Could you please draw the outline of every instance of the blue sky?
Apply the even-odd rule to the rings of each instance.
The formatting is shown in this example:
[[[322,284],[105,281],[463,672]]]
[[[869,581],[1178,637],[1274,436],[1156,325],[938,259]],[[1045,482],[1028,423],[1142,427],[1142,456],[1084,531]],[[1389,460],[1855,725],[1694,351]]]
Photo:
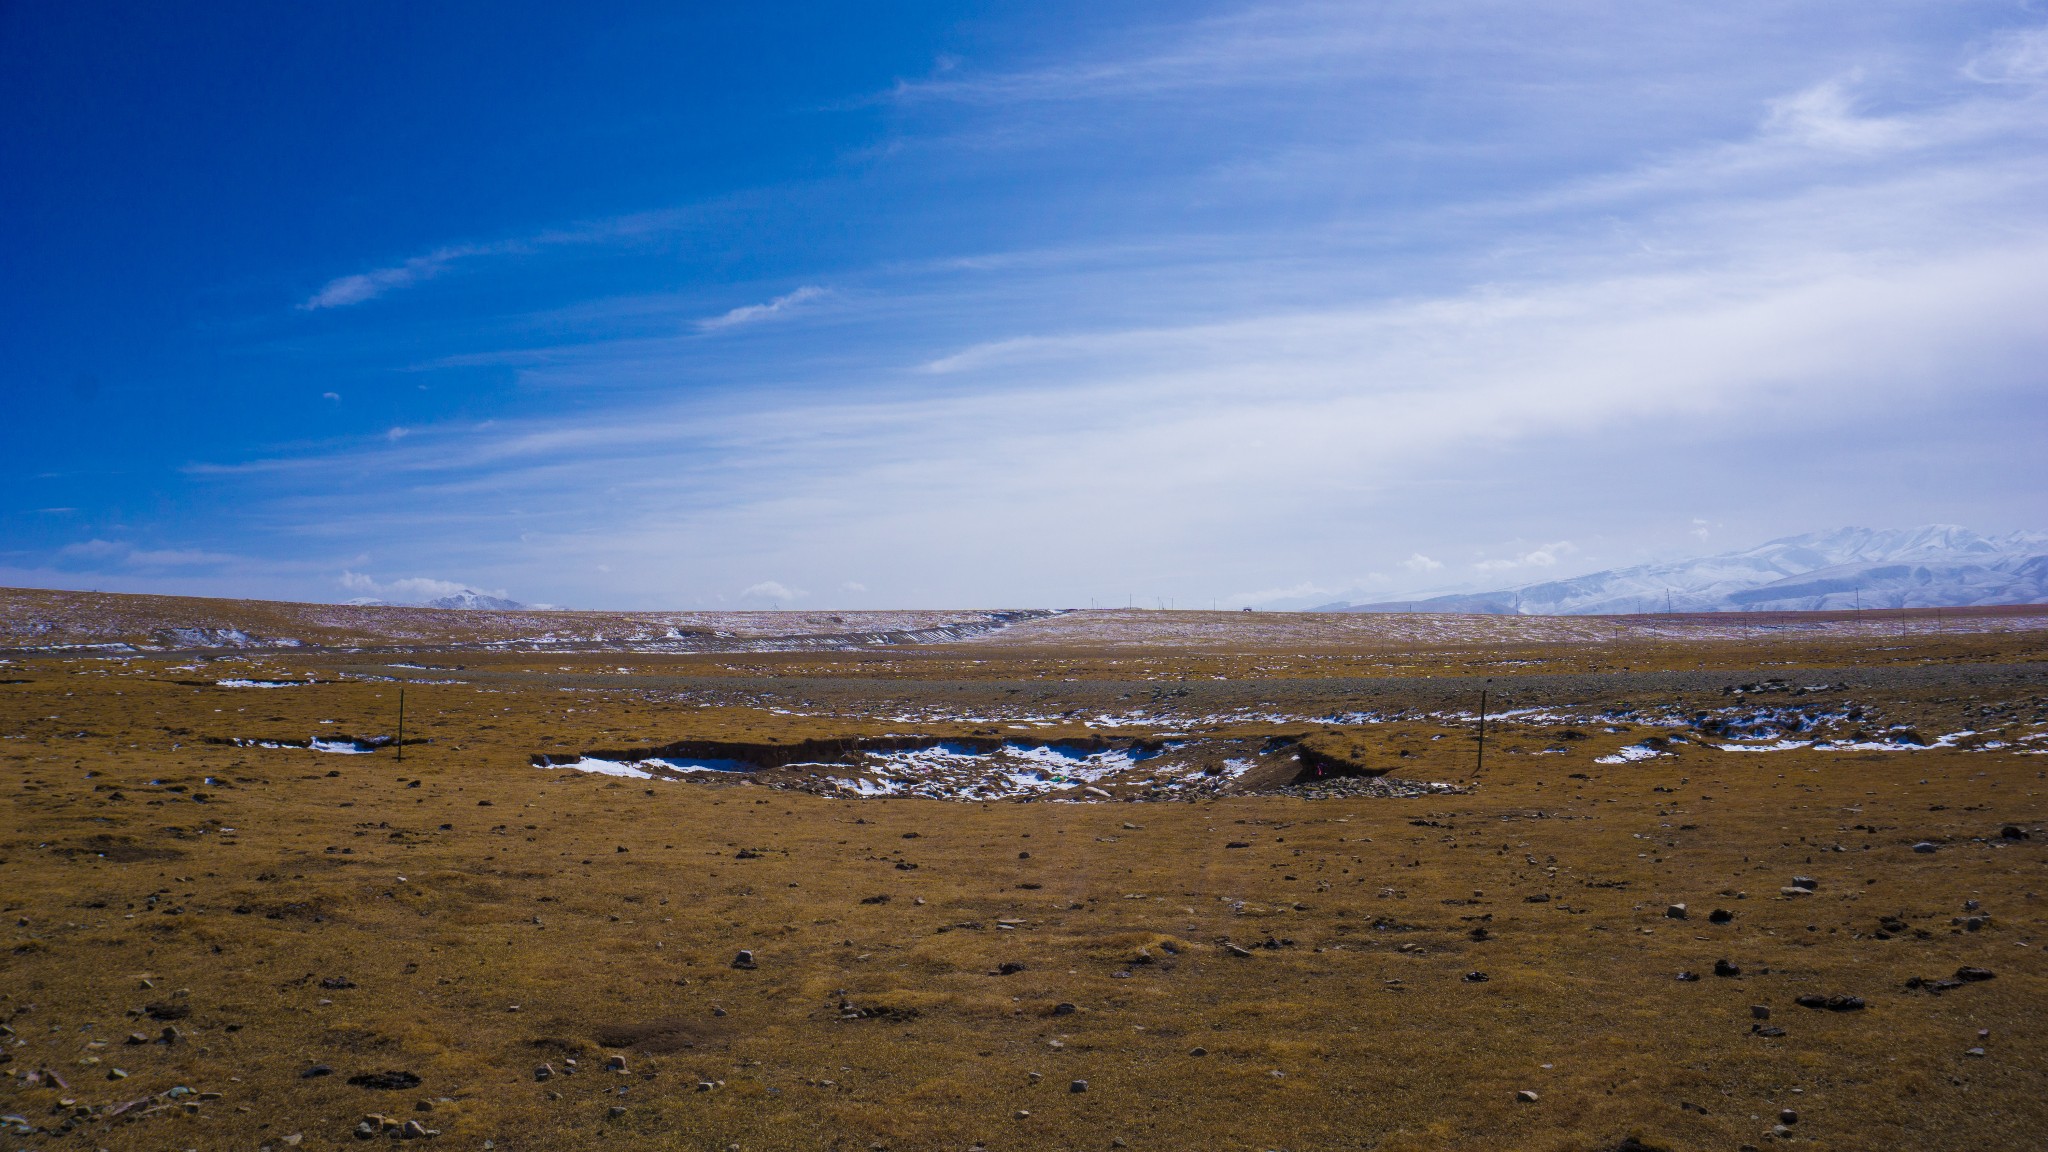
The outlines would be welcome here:
[[[2037,3],[1433,3],[1419,4],[398,5],[0,5],[0,385],[9,481],[0,491],[0,583],[323,600],[422,597],[456,584],[572,607],[817,607],[1303,603],[1510,584],[1846,524],[2041,528],[2048,499],[2048,9]]]

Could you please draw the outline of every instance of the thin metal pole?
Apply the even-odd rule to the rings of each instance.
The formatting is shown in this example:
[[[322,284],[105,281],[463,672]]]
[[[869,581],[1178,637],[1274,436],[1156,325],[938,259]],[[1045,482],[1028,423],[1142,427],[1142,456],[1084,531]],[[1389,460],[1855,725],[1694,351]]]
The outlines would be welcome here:
[[[1487,710],[1487,689],[1483,687],[1481,692],[1478,725],[1478,736],[1477,763],[1475,767],[1475,778],[1483,772],[1483,765]]]
[[[404,730],[404,687],[399,688],[398,713],[397,760],[402,762],[403,756]]]

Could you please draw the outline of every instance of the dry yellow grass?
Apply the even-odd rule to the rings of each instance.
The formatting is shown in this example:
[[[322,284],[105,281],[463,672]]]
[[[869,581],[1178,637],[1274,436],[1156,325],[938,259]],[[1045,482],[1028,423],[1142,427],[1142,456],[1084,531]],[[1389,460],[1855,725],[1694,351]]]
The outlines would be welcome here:
[[[405,758],[207,744],[204,739],[391,733],[397,687],[363,656],[314,652],[186,664],[27,654],[0,668],[0,859],[8,937],[0,965],[6,1111],[39,1130],[7,1148],[341,1148],[367,1112],[418,1122],[454,1148],[849,1149],[1614,1148],[1631,1137],[1667,1149],[1766,1147],[1781,1108],[1797,1110],[1792,1139],[1818,1148],[2033,1148],[2048,1138],[2048,977],[2040,958],[2044,758],[2013,750],[1724,753],[1695,742],[1639,764],[1596,761],[1652,733],[1640,725],[1510,721],[1494,730],[1484,776],[1465,795],[1324,801],[1252,794],[1181,803],[1053,804],[834,799],[745,783],[624,780],[530,767],[529,754],[693,739],[774,740],[906,731],[902,708],[929,705],[922,733],[965,735],[1017,700],[1203,712],[1232,691],[1311,717],[1349,681],[1361,707],[1415,706],[1400,723],[1351,726],[1282,719],[1216,721],[1219,735],[1282,734],[1416,778],[1474,785],[1469,724],[1421,714],[1492,674],[1495,692],[1599,707],[1724,703],[1719,687],[1678,690],[1636,674],[1728,668],[1752,680],[1822,666],[1855,697],[1931,735],[2000,724],[2009,736],[2041,729],[2048,679],[2038,630],[1871,640],[1840,636],[1550,645],[1544,658],[1581,679],[1536,690],[1470,647],[1307,653],[1282,648],[1031,651],[1006,643],[867,653],[727,656],[415,654],[408,708]],[[219,678],[312,674],[321,684],[276,690],[206,687]],[[1968,966],[1996,974],[1940,993],[1905,986]],[[351,1086],[349,1077],[390,1070],[421,1078],[406,1090]],[[1860,1012],[1800,1008],[1804,994],[1861,996]],[[193,1096],[105,1113],[181,1086]],[[1782,894],[1795,874],[1819,881],[1812,895]],[[1417,679],[1373,688],[1390,663]]]

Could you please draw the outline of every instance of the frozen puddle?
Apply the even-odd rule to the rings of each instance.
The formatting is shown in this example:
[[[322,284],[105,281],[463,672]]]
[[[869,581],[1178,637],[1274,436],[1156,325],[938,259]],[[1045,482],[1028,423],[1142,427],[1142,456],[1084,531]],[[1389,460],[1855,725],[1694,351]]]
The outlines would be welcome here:
[[[215,681],[216,687],[233,688],[248,688],[269,689],[308,686],[315,682],[309,681],[234,679]]]
[[[533,766],[644,780],[708,780],[741,776],[776,787],[844,797],[900,796],[975,801],[1011,799],[1082,800],[1183,798],[1278,786],[1313,777],[1379,774],[1360,765],[1347,774],[1319,756],[1312,767],[1293,737],[1194,739],[1175,734],[1144,738],[1077,737],[1066,739],[985,736],[937,737],[912,735],[809,740],[782,744],[693,741],[633,750],[593,750],[577,755],[535,754]]]
[[[672,758],[656,758],[627,762],[592,756],[586,756],[563,764],[546,764],[541,767],[563,767],[589,773],[644,779],[671,778],[671,774],[711,772],[750,772],[756,770],[756,766],[741,760],[696,760]]]
[[[340,754],[369,754],[394,743],[391,737],[385,736],[363,738],[342,736],[337,738],[318,737],[303,741],[250,738],[206,738],[206,743],[248,748],[303,750]]]

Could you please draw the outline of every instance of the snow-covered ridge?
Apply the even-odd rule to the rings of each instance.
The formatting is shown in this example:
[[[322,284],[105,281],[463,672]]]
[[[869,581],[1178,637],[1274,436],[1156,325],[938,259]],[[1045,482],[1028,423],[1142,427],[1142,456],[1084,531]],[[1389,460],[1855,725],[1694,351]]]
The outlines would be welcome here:
[[[1411,601],[1322,605],[1317,611],[1404,611],[1540,615],[1619,615],[1662,612],[1827,611],[2048,603],[2048,533],[2020,532],[1988,537],[1958,526],[1932,525],[1900,530],[1843,529],[1782,538],[1745,550],[1672,562],[1608,570],[1488,592],[1439,596]]]

